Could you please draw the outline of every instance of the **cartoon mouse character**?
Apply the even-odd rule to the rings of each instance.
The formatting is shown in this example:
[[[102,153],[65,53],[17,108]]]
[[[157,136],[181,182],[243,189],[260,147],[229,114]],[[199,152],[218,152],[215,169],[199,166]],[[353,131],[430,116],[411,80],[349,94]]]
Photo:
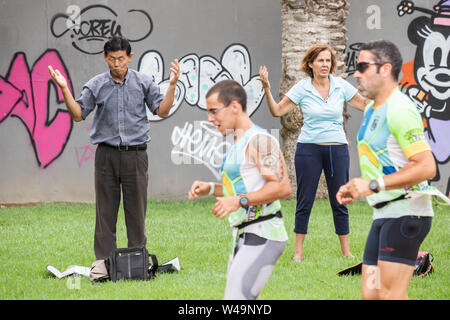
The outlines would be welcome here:
[[[402,1],[397,8],[399,16],[419,11],[431,16],[421,16],[413,20],[408,26],[408,38],[417,48],[413,65],[413,75],[409,75],[409,79],[401,81],[402,87],[415,103],[424,120],[426,136],[438,163],[446,163],[450,158],[450,145],[447,140],[450,135],[450,0],[442,0],[430,10],[425,8],[416,7],[411,1]],[[450,178],[447,190],[448,195],[450,188]],[[408,75],[404,73],[404,78],[408,78]]]
[[[415,77],[417,84],[416,90],[409,89],[411,98],[415,99],[420,107],[421,111],[425,113],[425,118],[435,118],[443,120],[450,120],[450,26],[446,27],[431,25],[431,19],[424,17],[420,17],[413,20],[409,26],[408,31],[408,37],[411,42],[417,46],[414,63]],[[426,93],[427,101],[424,101],[424,93]]]

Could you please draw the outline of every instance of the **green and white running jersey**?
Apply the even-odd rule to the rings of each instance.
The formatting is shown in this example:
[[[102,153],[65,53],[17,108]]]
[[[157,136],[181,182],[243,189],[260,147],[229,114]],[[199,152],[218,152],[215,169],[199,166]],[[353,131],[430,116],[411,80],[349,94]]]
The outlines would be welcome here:
[[[360,167],[363,179],[370,180],[399,171],[408,163],[408,158],[423,151],[431,150],[425,137],[422,119],[413,102],[397,88],[383,105],[374,107],[372,102],[366,107],[357,139]],[[382,208],[378,209],[374,208],[373,218],[396,218],[407,215],[434,216],[431,204],[431,196],[420,192],[431,189],[426,180],[410,188],[381,191],[367,197],[367,201],[371,205],[391,200],[408,193],[414,193],[414,197],[391,202]]]
[[[261,134],[268,139],[273,139],[273,143],[278,144],[275,138],[267,133],[267,131],[254,124],[243,136],[230,147],[224,160],[221,169],[224,196],[236,196],[261,189],[266,182],[257,167],[256,163],[248,160],[245,155],[247,147],[252,139]],[[241,232],[249,232],[270,240],[281,241],[286,241],[288,238],[282,218],[276,217],[250,225],[241,230]],[[231,227],[235,227],[243,222],[256,219],[261,216],[275,213],[281,209],[280,201],[276,200],[269,205],[254,207],[250,207],[246,209],[240,208],[227,216]],[[251,210],[258,208],[255,212]]]

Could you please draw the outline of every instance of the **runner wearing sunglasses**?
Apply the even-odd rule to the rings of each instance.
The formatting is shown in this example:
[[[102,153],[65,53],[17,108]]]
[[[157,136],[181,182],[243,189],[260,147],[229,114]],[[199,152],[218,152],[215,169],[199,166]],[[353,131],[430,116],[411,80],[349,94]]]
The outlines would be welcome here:
[[[436,175],[436,167],[432,152],[425,138],[422,120],[413,102],[398,89],[398,78],[402,65],[401,55],[397,47],[389,41],[377,41],[362,45],[358,59],[357,70],[354,76],[358,82],[358,89],[365,97],[375,100],[366,107],[357,139],[360,165],[362,176],[351,180],[338,191],[337,198],[340,204],[350,204],[356,199],[364,197],[373,208],[373,223],[366,242],[362,270],[362,299],[408,299],[407,292],[420,246],[430,229],[433,212],[430,195],[434,189],[428,185],[427,181]]]

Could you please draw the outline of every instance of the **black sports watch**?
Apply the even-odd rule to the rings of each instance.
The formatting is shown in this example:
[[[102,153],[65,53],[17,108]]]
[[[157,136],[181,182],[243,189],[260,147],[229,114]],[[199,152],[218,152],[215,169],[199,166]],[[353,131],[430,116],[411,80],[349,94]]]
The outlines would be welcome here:
[[[379,192],[378,187],[379,189],[379,184],[377,180],[374,179],[369,182],[369,189],[375,193],[378,193]]]
[[[249,206],[249,200],[247,196],[243,194],[241,194],[239,199],[239,203],[241,207],[246,208]]]

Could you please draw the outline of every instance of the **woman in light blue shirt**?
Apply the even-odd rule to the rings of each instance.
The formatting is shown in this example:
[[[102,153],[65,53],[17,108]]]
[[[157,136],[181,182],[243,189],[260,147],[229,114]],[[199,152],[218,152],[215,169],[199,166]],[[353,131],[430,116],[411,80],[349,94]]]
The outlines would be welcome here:
[[[262,82],[271,114],[276,117],[281,117],[300,104],[304,120],[298,140],[295,158],[295,163],[297,182],[297,202],[295,222],[296,246],[294,257],[294,261],[301,261],[303,256],[303,244],[307,230],[310,214],[314,201],[320,176],[323,169],[326,179],[330,203],[332,208],[335,230],[339,238],[343,256],[352,256],[348,242],[349,224],[348,211],[346,205],[340,205],[336,199],[336,194],[340,186],[346,184],[349,178],[349,156],[347,142],[343,126],[343,107],[345,102],[359,110],[363,111],[368,101],[361,96],[353,86],[343,79],[332,75],[336,68],[336,59],[335,54],[331,48],[325,45],[318,44],[310,48],[306,53],[301,62],[301,71],[305,72],[309,77],[300,81],[291,88],[283,99],[278,104],[274,99],[270,91],[267,68],[263,65],[260,69],[260,78]]]

